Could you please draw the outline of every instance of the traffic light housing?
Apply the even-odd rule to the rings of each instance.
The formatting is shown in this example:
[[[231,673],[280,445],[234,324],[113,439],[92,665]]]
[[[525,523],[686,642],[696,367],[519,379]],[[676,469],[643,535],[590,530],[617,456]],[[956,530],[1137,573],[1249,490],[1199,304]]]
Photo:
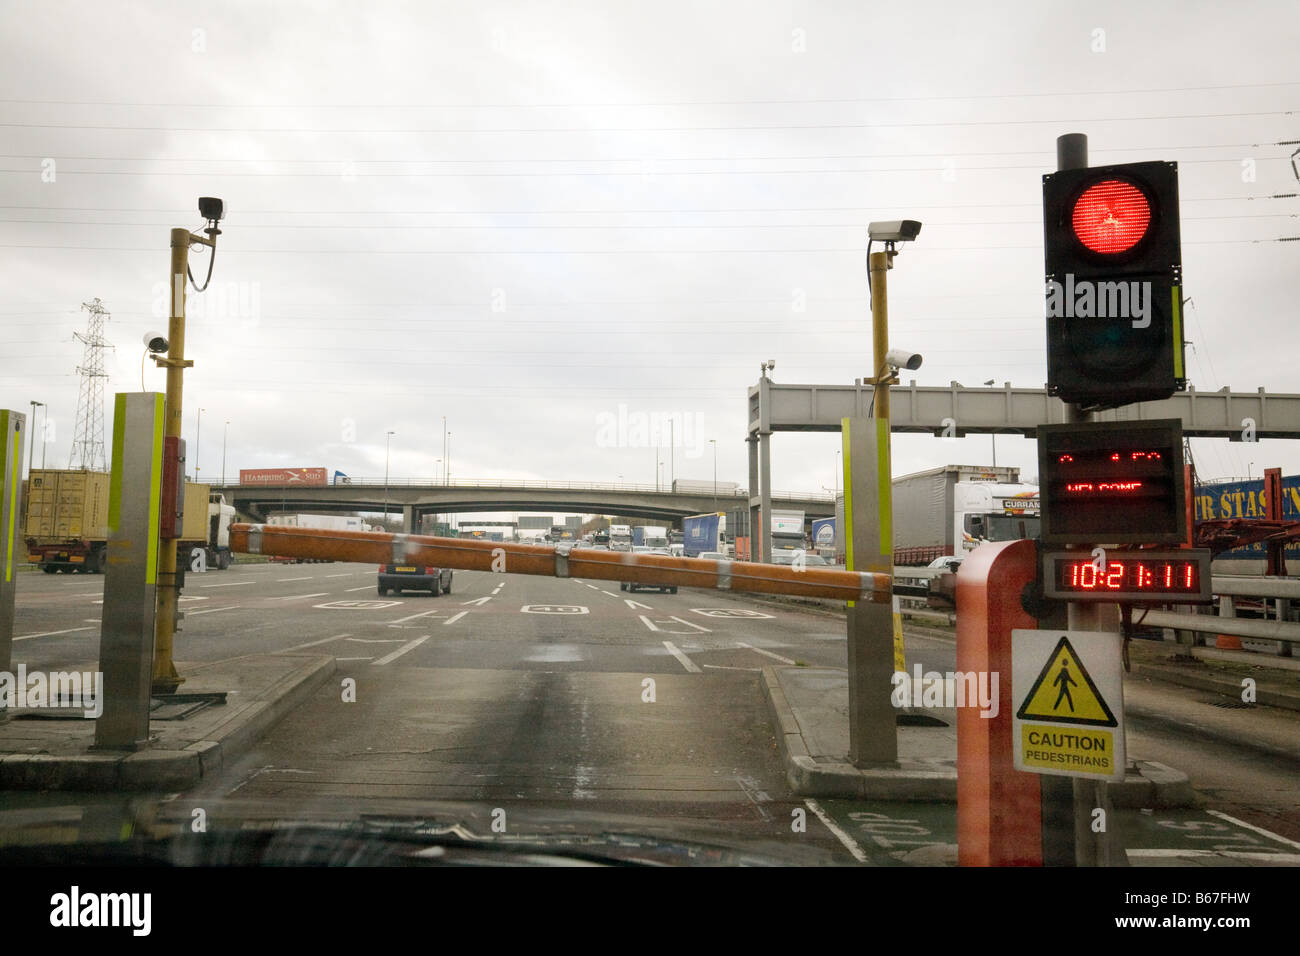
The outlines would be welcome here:
[[[1046,276],[1048,391],[1066,402],[1093,408],[1116,407],[1134,402],[1164,399],[1185,387],[1182,315],[1181,241],[1176,163],[1160,161],[1065,170],[1043,176],[1045,272]]]

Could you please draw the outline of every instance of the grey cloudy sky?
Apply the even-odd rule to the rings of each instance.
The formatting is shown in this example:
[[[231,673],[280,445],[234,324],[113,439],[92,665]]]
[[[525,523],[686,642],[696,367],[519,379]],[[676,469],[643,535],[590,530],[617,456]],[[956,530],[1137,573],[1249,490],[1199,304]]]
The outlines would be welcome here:
[[[192,450],[202,406],[202,476],[218,477],[224,424],[229,421],[228,467],[323,466],[355,475],[383,475],[385,431],[393,430],[392,475],[435,475],[445,415],[452,434],[452,477],[655,481],[655,452],[632,433],[601,427],[622,416],[679,415],[676,477],[710,478],[716,437],[719,479],[745,482],[745,392],[771,357],[778,382],[847,383],[872,371],[864,260],[868,220],[914,217],[926,225],[889,277],[892,340],[926,355],[919,384],[1000,382],[1038,388],[1044,381],[1041,174],[1052,169],[1057,134],[1088,133],[1093,164],[1168,159],[1180,163],[1189,374],[1196,388],[1297,392],[1297,245],[1274,241],[1299,234],[1297,185],[1284,141],[1300,140],[1300,16],[1294,3],[588,3],[4,3],[0,9],[0,402],[19,410],[44,400],[56,427],[47,463],[63,467],[71,446],[84,301],[100,297],[111,313],[108,393],[141,388],[141,334],[165,324],[169,228],[199,226],[195,197],[220,195],[229,205],[211,290],[191,300],[185,426]],[[813,490],[834,485],[836,435],[777,436],[772,481],[776,489]],[[1252,446],[1194,443],[1203,476],[1300,470],[1300,451],[1281,441]],[[896,437],[896,474],[949,462],[988,463],[990,440]],[[997,461],[1036,472],[1032,442],[1001,437]],[[144,386],[161,391],[163,375],[149,367]]]

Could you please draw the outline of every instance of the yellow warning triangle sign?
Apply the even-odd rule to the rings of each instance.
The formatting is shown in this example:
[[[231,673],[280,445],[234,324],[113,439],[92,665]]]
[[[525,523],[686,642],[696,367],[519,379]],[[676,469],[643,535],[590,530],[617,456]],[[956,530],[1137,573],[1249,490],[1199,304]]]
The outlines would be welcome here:
[[[1118,722],[1066,636],[1062,636],[1016,714],[1018,719],[1116,727]]]

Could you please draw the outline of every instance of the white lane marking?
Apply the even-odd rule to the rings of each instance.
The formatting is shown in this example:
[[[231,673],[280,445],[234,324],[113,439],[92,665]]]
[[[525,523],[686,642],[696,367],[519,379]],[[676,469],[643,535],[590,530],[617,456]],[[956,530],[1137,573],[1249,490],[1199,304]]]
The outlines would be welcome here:
[[[462,605],[483,605],[491,599],[491,596],[485,596],[483,597],[463,602]]]
[[[300,581],[307,580],[311,580],[313,576],[306,576],[302,577],[297,577],[286,579],[276,579],[276,583],[284,583]]]
[[[761,668],[757,668],[733,666],[709,664],[706,664],[702,667],[717,669],[728,669],[752,672],[758,672],[762,670]]]
[[[857,842],[831,819],[814,799],[808,798],[803,802],[840,841],[857,861],[861,863],[869,863],[869,858]]]
[[[761,805],[765,802],[770,802],[771,798],[761,787],[757,780],[751,777],[737,775],[736,780],[738,785],[751,801],[764,820],[770,822],[772,818],[770,813]]]
[[[701,673],[701,669],[688,657],[670,641],[664,641],[663,644],[667,649],[682,665],[689,673]]]
[[[324,638],[276,651],[272,653],[286,653],[316,646],[333,641],[349,637],[349,634],[345,633]]]
[[[1293,841],[1267,830],[1219,811],[1213,810],[1206,810],[1209,814],[1267,837],[1300,850],[1300,842]]]
[[[1300,862],[1300,854],[1261,851],[1218,850],[1189,848],[1180,850],[1176,849],[1129,849],[1125,851],[1128,856],[1136,858],[1151,858],[1155,859],[1217,857],[1224,858],[1269,861],[1281,864],[1295,865]]]
[[[388,644],[397,644],[404,643],[404,639],[399,638],[385,639],[367,639],[363,638],[349,637],[347,641],[356,643],[379,644],[383,643]]]
[[[352,576],[360,572],[345,572],[343,573],[327,575],[323,577],[330,578],[334,578],[346,576]]]
[[[443,622],[444,626],[449,625],[453,623],[466,615],[469,611],[463,611],[454,615]]]
[[[417,618],[439,613],[439,609],[433,609],[410,615],[401,619],[385,622],[392,625],[400,624]]]
[[[211,588],[248,585],[248,584],[257,583],[253,581],[240,581],[236,582],[231,582],[199,585],[199,587],[206,588]]]
[[[658,631],[660,630],[646,615],[639,615],[640,620],[652,631]]]
[[[187,618],[198,615],[240,608],[242,606],[224,606],[222,607],[208,608],[200,610],[188,611],[185,612]]]
[[[788,665],[794,666],[796,662],[792,660],[766,650],[758,648],[744,642],[737,642],[738,646],[767,656]]]
[[[336,657],[336,661],[344,662],[355,661],[362,661],[373,660],[373,657],[366,656],[360,657]]]
[[[330,592],[319,592],[315,593],[298,595],[278,596],[271,597],[272,600],[288,600],[309,598],[328,595]]]
[[[676,616],[670,616],[670,619],[686,625],[704,633],[711,633],[710,629],[697,625],[691,622]]]
[[[387,655],[373,662],[373,666],[377,666],[384,665],[389,663],[417,647],[429,638],[429,635],[425,635],[409,642],[402,647]]]
[[[349,593],[362,590],[368,590],[374,587],[373,585],[368,585],[349,589],[345,589],[345,593]]]
[[[648,610],[652,609],[651,606],[645,605],[629,598],[628,599],[624,599],[626,604],[633,609],[639,608]]]
[[[93,629],[91,626],[81,627],[55,631],[37,633],[19,636],[13,638],[14,641],[25,640],[49,636],[59,635]]]

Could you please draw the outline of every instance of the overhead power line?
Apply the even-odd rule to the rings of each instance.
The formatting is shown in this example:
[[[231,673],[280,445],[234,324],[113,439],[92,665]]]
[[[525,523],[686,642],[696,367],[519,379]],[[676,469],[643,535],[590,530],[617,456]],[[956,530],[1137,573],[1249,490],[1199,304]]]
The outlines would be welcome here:
[[[615,101],[532,103],[395,103],[390,100],[379,103],[293,103],[186,103],[0,98],[0,103],[45,106],[56,105],[139,108],[297,109],[468,109],[660,108],[664,107],[845,104],[884,102],[916,102],[993,99],[1043,98],[1083,96],[1134,95],[1231,91],[1300,86],[1300,80],[1171,87],[1154,87],[1105,90],[1072,90],[982,93],[967,92],[947,94],[821,98],[773,98],[769,99],[619,102]]]

